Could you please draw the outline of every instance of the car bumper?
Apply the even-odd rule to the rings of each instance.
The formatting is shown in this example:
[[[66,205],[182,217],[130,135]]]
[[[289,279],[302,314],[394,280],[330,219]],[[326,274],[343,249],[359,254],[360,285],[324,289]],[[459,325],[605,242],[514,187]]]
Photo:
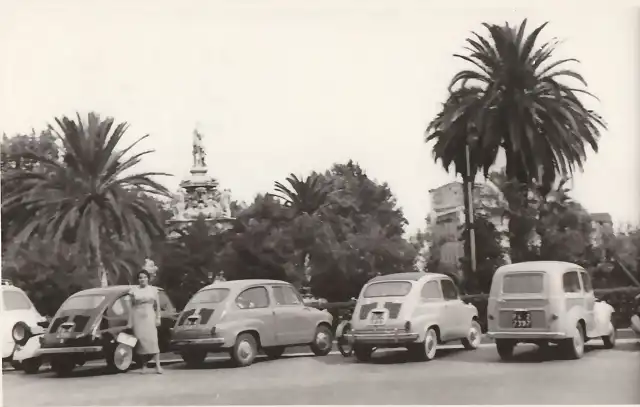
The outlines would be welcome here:
[[[556,340],[560,340],[569,338],[564,332],[510,332],[506,331],[504,332],[488,332],[487,336],[492,339],[505,339],[528,340],[528,339],[535,340],[539,339]]]
[[[40,348],[36,353],[37,356],[58,355],[63,354],[89,354],[100,353],[104,350],[102,346],[85,346],[81,347],[71,347],[49,348]]]
[[[224,338],[198,338],[196,339],[176,339],[171,341],[171,349],[176,350],[181,350],[193,348],[197,348],[205,350],[214,350],[223,347],[225,340]]]
[[[367,344],[377,346],[392,345],[396,345],[412,343],[418,340],[419,336],[417,333],[413,333],[401,331],[391,332],[357,332],[346,333],[345,337],[350,343],[357,344]]]

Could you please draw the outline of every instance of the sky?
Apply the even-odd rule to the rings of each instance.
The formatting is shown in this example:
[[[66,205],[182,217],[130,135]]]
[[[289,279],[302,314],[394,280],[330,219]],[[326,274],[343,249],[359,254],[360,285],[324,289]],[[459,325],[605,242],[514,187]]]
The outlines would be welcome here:
[[[409,222],[408,233],[424,227],[430,207],[428,191],[456,178],[432,159],[431,146],[424,143],[424,132],[445,99],[450,78],[466,65],[452,55],[461,52],[471,31],[485,32],[481,22],[515,24],[528,17],[530,28],[548,21],[540,40],[562,39],[555,58],[575,57],[582,62],[574,67],[588,80],[589,90],[601,100],[585,102],[602,114],[610,127],[603,133],[598,154],[590,153],[583,172],[575,175],[573,196],[592,212],[610,212],[615,223],[640,221],[640,170],[637,159],[640,149],[640,9],[568,2],[540,8],[506,8],[506,3],[442,3],[414,1],[204,1],[174,2],[162,0],[144,2],[59,0],[12,2],[0,16],[0,132],[11,134],[44,128],[54,117],[92,111],[130,123],[126,142],[150,133],[138,151],[148,148],[157,150],[143,161],[139,169],[175,174],[161,181],[174,191],[191,168],[192,131],[197,127],[204,134],[209,171],[236,199],[251,202],[257,193],[272,192],[274,181],[282,181],[291,173],[303,175],[328,169],[333,163],[355,160],[377,181],[388,182]]]

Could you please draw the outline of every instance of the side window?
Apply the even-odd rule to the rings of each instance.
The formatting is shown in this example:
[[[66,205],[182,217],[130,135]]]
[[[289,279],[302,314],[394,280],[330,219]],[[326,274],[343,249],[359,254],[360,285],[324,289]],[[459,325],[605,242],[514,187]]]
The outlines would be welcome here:
[[[583,271],[581,273],[584,290],[585,292],[589,293],[593,291],[593,288],[589,273]]]
[[[27,310],[31,309],[31,303],[24,293],[18,291],[2,290],[2,296],[4,308],[5,311],[23,310]]]
[[[303,304],[302,300],[298,294],[294,291],[292,287],[286,286],[273,286],[274,297],[277,305],[301,305]]]
[[[437,281],[428,281],[423,287],[421,291],[421,298],[425,301],[435,301],[442,300],[443,298],[440,286]]]
[[[248,309],[265,308],[269,306],[269,299],[267,291],[264,286],[259,286],[257,287],[249,288],[238,295],[236,299],[236,303],[239,308],[244,309]]]
[[[565,293],[580,293],[581,291],[580,280],[578,274],[578,272],[574,271],[568,271],[563,276],[563,288]]]
[[[163,311],[172,313],[175,312],[175,308],[171,302],[166,292],[162,291],[158,291],[160,310]]]
[[[445,300],[455,300],[459,298],[457,289],[452,281],[447,279],[442,279],[441,282],[443,295]]]

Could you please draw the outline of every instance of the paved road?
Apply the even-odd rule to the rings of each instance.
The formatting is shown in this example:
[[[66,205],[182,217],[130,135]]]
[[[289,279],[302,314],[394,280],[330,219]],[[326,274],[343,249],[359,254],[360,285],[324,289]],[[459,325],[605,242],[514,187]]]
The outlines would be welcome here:
[[[500,362],[493,346],[488,344],[475,351],[466,351],[456,345],[449,345],[438,351],[437,358],[430,362],[413,362],[400,350],[376,352],[372,363],[363,364],[335,353],[319,358],[306,354],[288,355],[279,360],[260,359],[249,368],[233,369],[225,358],[213,357],[200,369],[188,369],[181,363],[168,364],[164,375],[140,374],[138,370],[118,375],[106,374],[103,367],[94,365],[80,368],[69,378],[58,378],[49,370],[32,377],[16,371],[3,374],[4,406],[83,405],[185,405],[252,404],[264,405],[297,404],[640,404],[640,347],[635,340],[624,339],[614,350],[604,350],[598,341],[591,342],[583,359],[576,361],[558,360],[554,348],[545,354],[532,345],[520,345],[516,351],[516,361],[507,363]]]

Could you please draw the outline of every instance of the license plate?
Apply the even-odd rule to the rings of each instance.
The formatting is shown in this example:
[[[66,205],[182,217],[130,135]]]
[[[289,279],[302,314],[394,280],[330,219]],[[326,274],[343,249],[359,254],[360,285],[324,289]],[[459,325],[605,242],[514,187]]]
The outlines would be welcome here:
[[[122,332],[120,333],[119,333],[116,340],[120,343],[124,344],[131,347],[135,347],[135,346],[137,342],[137,338],[131,335]]]
[[[371,324],[374,325],[380,325],[384,324],[384,314],[380,312],[381,313],[375,312],[377,313],[372,313],[371,320]]]
[[[513,328],[531,328],[532,324],[531,317],[531,313],[528,311],[514,311],[512,318],[512,324]]]

